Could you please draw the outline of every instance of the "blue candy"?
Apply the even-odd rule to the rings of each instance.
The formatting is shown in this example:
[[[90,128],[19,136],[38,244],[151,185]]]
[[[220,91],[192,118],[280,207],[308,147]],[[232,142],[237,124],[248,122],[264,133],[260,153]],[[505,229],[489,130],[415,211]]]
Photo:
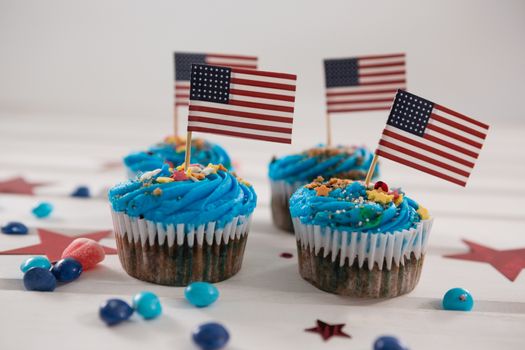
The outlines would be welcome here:
[[[66,258],[61,260],[60,260],[52,267],[51,271],[56,278],[60,282],[70,282],[76,279],[81,275],[82,271],[82,266],[80,262],[73,258]]]
[[[53,205],[47,202],[42,202],[32,210],[32,213],[38,218],[45,218],[49,216],[53,210]]]
[[[469,291],[465,289],[461,288],[453,288],[448,290],[444,296],[442,303],[443,309],[447,310],[464,311],[468,311],[472,310],[474,303],[473,298]]]
[[[42,268],[48,270],[52,267],[51,263],[47,257],[43,256],[35,256],[25,260],[20,266],[20,268],[23,273],[27,272],[30,268],[37,267]]]
[[[20,235],[27,234],[28,232],[28,228],[23,223],[19,222],[10,222],[3,226],[2,225],[1,231],[6,234],[15,235]]]
[[[208,323],[200,325],[193,333],[192,336],[194,342],[203,350],[215,350],[223,348],[227,343],[230,337],[228,332],[221,324],[217,323]]]
[[[118,324],[130,318],[134,311],[130,305],[124,301],[120,299],[110,299],[100,306],[99,313],[100,318],[109,326]]]
[[[133,298],[133,307],[143,318],[148,319],[153,319],[159,316],[162,312],[162,307],[159,298],[153,293],[148,291],[144,291],[135,295]]]
[[[75,189],[75,191],[70,195],[73,197],[85,198],[89,198],[90,196],[90,191],[88,187],[86,186],[80,186]]]
[[[398,338],[391,336],[381,336],[375,340],[373,347],[374,350],[408,350],[400,341]]]
[[[219,295],[219,291],[215,286],[210,283],[204,282],[194,282],[185,287],[185,296],[189,303],[195,306],[200,307],[205,307],[213,303],[218,299]]]
[[[33,267],[25,272],[23,280],[25,288],[28,290],[37,291],[53,291],[56,286],[56,279],[52,273],[47,269],[39,267]]]

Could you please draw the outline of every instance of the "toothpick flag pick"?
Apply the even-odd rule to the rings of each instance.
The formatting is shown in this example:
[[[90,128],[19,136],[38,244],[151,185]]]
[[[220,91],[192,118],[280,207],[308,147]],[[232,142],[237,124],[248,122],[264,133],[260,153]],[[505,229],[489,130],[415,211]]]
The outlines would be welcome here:
[[[234,68],[253,69],[257,69],[258,59],[259,58],[252,56],[221,54],[201,53],[192,53],[174,52],[175,76],[175,89],[174,112],[174,117],[175,135],[178,135],[177,111],[179,106],[187,106],[189,103],[191,64],[212,64]]]
[[[488,132],[489,126],[483,123],[435,103],[405,91],[399,90],[396,95],[389,117],[378,146],[375,157],[381,156],[430,174],[459,185],[465,186],[481,150],[484,141]],[[372,165],[368,175],[374,174]]]
[[[391,54],[366,56],[337,59],[328,59],[324,60],[327,110],[327,145],[331,144],[330,113],[348,113],[389,110],[393,99],[398,89],[406,89],[405,53]]]

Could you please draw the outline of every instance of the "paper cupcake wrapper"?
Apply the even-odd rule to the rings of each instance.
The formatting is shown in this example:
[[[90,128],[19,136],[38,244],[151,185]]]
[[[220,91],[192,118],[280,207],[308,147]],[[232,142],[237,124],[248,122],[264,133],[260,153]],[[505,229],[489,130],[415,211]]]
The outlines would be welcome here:
[[[197,226],[181,224],[175,225],[167,225],[143,219],[131,217],[125,214],[112,211],[113,220],[119,258],[124,269],[129,275],[144,281],[165,285],[180,286],[185,286],[194,281],[204,281],[214,283],[227,279],[236,274],[241,268],[247,236],[250,228],[251,216],[237,216],[223,227],[219,228],[217,222],[211,222]]]
[[[131,217],[123,213],[112,211],[112,215],[115,234],[127,239],[131,243],[137,243],[153,245],[155,242],[159,245],[167,244],[170,248],[175,244],[180,245],[187,244],[191,247],[196,243],[201,246],[206,239],[207,244],[211,245],[215,241],[218,245],[222,242],[226,244],[231,240],[246,235],[249,231],[251,224],[251,216],[236,216],[228,223],[224,227],[218,228],[215,221],[199,225],[171,224],[167,225],[148,220]]]
[[[271,181],[271,202],[272,216],[274,224],[281,229],[293,233],[293,226],[289,210],[289,200],[292,194],[299,188],[307,184],[307,182],[296,182],[291,184],[281,180],[279,181]]]
[[[308,249],[317,256],[322,249],[324,258],[331,254],[332,263],[339,257],[339,266],[345,265],[352,266],[356,260],[359,268],[363,268],[366,260],[366,267],[371,271],[376,263],[379,270],[383,270],[383,264],[389,271],[394,263],[396,266],[403,265],[412,255],[419,260],[426,252],[429,234],[431,230],[433,219],[421,221],[415,228],[399,231],[383,233],[349,232],[345,231],[333,230],[329,227],[322,227],[318,225],[308,225],[301,223],[299,218],[292,218],[297,241],[303,249]]]

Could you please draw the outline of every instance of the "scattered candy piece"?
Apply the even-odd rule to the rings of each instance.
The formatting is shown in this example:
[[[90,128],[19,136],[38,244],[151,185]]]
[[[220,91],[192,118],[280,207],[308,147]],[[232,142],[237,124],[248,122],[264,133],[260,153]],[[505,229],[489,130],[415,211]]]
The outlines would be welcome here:
[[[388,192],[389,190],[388,185],[385,183],[381,181],[377,181],[374,186],[374,189],[380,189],[385,192]]]
[[[223,348],[229,340],[229,333],[221,324],[217,323],[207,323],[201,325],[193,332],[192,337],[194,342],[203,350],[215,350]]]
[[[109,326],[115,325],[124,321],[130,318],[134,311],[130,305],[124,301],[120,299],[110,299],[100,306],[99,313],[100,318]]]
[[[80,186],[76,188],[71,195],[73,197],[85,198],[89,198],[90,196],[90,191],[88,187],[86,186]]]
[[[280,254],[280,257],[287,259],[293,258],[293,254],[288,252],[284,252]]]
[[[133,298],[133,307],[143,318],[148,319],[153,319],[159,316],[162,312],[162,307],[158,298],[154,293],[147,291],[136,294]]]
[[[20,268],[23,273],[27,272],[30,268],[37,267],[49,270],[52,266],[51,263],[47,257],[43,256],[35,256],[27,259],[20,265]]]
[[[3,226],[2,225],[1,231],[6,234],[15,235],[20,235],[27,234],[28,232],[28,228],[23,223],[19,222],[10,222]]]
[[[444,296],[442,303],[443,309],[447,310],[464,311],[468,311],[472,310],[474,303],[473,298],[471,294],[468,290],[461,288],[453,288],[448,290]]]
[[[53,210],[53,205],[47,202],[42,202],[32,210],[32,213],[38,218],[45,218],[49,216]]]
[[[173,171],[172,178],[176,181],[183,181],[188,179],[184,171],[177,170],[179,171]]]
[[[47,269],[39,267],[33,267],[25,272],[23,280],[25,288],[28,290],[37,291],[53,291],[56,286],[56,279],[54,275]]]
[[[185,296],[189,303],[195,306],[200,307],[205,307],[210,305],[218,299],[219,295],[219,291],[215,286],[210,283],[204,282],[194,282],[185,287]]]
[[[64,258],[70,257],[75,259],[81,264],[84,271],[90,269],[94,267],[99,263],[104,260],[105,256],[104,249],[101,244],[94,240],[87,238],[78,238],[73,241],[67,246],[63,252],[61,257]]]
[[[408,350],[408,348],[403,345],[398,338],[391,336],[381,336],[375,340],[373,348],[375,350]]]
[[[82,264],[75,259],[71,258],[66,258],[61,260],[60,260],[52,267],[51,271],[55,277],[59,282],[70,282],[77,279],[81,275],[82,271]]]

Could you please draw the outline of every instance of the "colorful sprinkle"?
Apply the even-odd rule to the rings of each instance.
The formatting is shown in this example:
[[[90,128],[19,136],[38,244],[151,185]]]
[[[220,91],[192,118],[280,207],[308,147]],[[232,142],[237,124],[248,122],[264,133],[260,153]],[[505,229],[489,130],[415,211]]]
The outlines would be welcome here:
[[[315,188],[316,194],[318,196],[328,196],[329,192],[330,194],[331,189],[325,185],[321,185],[321,186]]]
[[[426,220],[430,218],[430,216],[428,210],[424,207],[420,205],[419,206],[417,212],[420,216],[422,220]]]
[[[379,189],[383,191],[384,192],[389,192],[389,190],[388,186],[385,182],[379,181],[377,181],[374,186],[374,189]]]
[[[2,233],[12,235],[24,235],[28,233],[28,229],[27,226],[20,222],[10,222],[3,226],[1,228]]]
[[[369,200],[373,201],[377,203],[386,204],[387,204],[393,201],[394,196],[393,194],[389,194],[380,190],[370,190],[366,192]]]
[[[53,210],[53,205],[50,203],[46,202],[42,202],[34,208],[32,209],[32,213],[38,218],[45,218],[49,216]]]

